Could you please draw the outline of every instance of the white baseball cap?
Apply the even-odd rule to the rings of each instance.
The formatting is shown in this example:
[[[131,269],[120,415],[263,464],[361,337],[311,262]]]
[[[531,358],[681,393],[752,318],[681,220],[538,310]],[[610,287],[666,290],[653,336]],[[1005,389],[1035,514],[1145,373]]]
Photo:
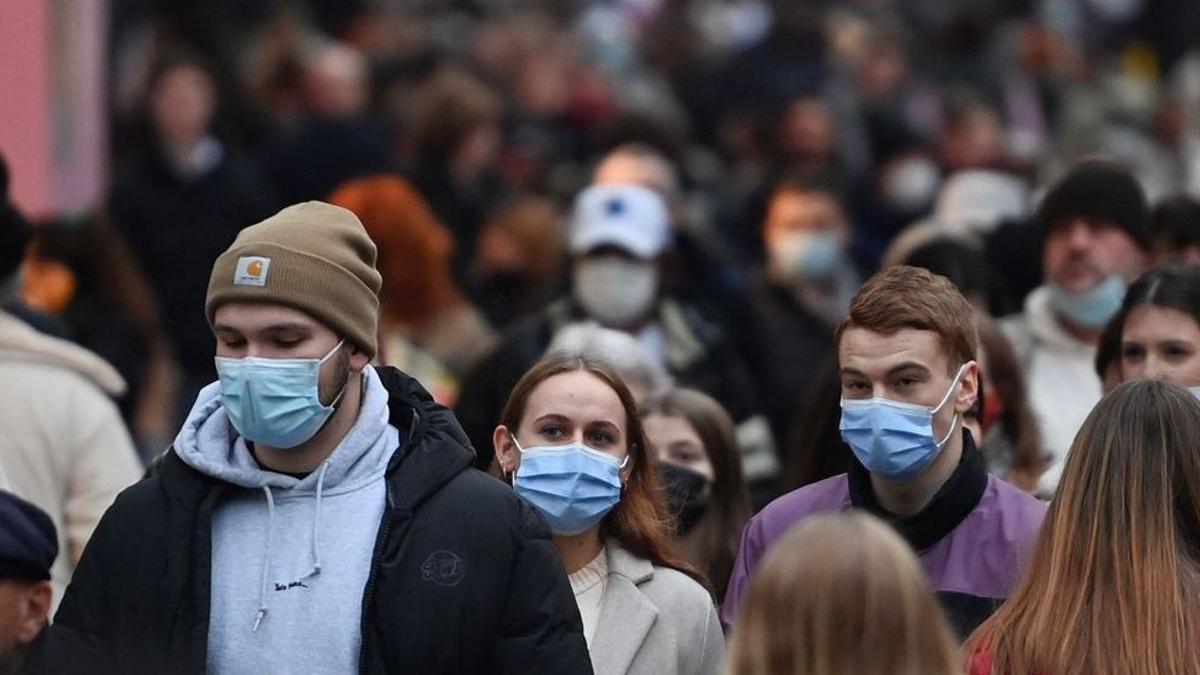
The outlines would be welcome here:
[[[604,245],[611,245],[625,250],[637,257],[647,259],[655,257],[670,244],[671,238],[669,215],[664,200],[655,192],[639,185],[595,185],[584,190],[576,197],[569,240],[569,249],[572,254],[582,254]]]
[[[1023,180],[1013,175],[991,170],[964,170],[953,174],[944,184],[938,197],[934,212],[935,218],[951,229],[965,232],[988,233],[1004,221],[1026,217],[1031,203],[1029,189]]]

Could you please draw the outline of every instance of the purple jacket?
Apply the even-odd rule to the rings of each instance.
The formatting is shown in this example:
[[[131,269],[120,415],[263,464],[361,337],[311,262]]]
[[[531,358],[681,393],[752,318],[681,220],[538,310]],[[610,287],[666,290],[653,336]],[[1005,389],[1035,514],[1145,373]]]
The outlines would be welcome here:
[[[1004,481],[986,473],[982,460],[968,434],[965,438],[963,461],[923,512],[909,518],[899,518],[883,511],[875,500],[866,471],[855,463],[850,472],[795,490],[773,501],[747,524],[720,616],[728,631],[750,586],[752,573],[771,545],[798,521],[812,514],[861,508],[890,521],[919,553],[919,557],[931,585],[960,638],[964,637],[996,609],[1019,582],[1048,506]]]

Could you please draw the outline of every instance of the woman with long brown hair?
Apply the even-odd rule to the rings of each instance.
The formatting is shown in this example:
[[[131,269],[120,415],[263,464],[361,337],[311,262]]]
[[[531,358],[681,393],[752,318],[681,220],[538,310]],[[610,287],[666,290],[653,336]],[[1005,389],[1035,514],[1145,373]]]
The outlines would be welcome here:
[[[535,506],[550,525],[577,601],[596,674],[675,672],[681,675],[717,673],[724,654],[723,638],[713,601],[695,571],[671,552],[669,522],[633,395],[618,375],[605,363],[583,356],[551,355],[531,368],[513,388],[492,439],[503,473],[511,478],[515,490]]]
[[[1057,675],[1105,673],[1136,673],[1142,675],[1182,675],[1195,673],[1200,662],[1200,473],[1200,403],[1185,389],[1162,381],[1142,380],[1123,383],[1098,403],[1076,437],[1025,578],[1006,604],[974,633],[967,644],[972,675]]]
[[[742,529],[751,516],[733,420],[716,400],[699,391],[682,388],[673,388],[648,398],[642,405],[643,422],[666,493],[668,510],[673,519],[676,547],[689,561],[704,572],[718,597],[723,597],[736,557]]]
[[[953,636],[912,549],[892,528],[868,513],[853,511],[815,515],[796,524],[771,548],[754,580],[730,641],[730,675],[954,675],[962,672],[961,659]]]

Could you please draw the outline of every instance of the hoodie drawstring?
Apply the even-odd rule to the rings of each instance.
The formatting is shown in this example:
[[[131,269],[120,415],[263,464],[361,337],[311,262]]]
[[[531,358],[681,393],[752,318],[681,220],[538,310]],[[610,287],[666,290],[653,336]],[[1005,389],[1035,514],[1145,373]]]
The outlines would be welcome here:
[[[323,491],[323,484],[326,472],[329,466],[327,461],[322,467],[318,475],[315,509],[314,513],[312,535],[312,550],[313,566],[311,571],[301,579],[307,579],[319,575],[321,571],[320,553],[319,544],[319,528],[320,522]]]
[[[268,519],[265,556],[262,569],[259,604],[251,632],[257,631],[268,610],[267,604],[269,577],[269,569],[272,546],[275,511],[273,495],[269,486],[263,486],[268,508]],[[329,463],[325,461],[318,474],[312,533],[312,569],[300,579],[305,580],[319,575],[321,571],[319,540],[319,534],[324,481],[326,473],[329,467]]]
[[[259,606],[252,628],[252,632],[256,632],[261,622],[267,613],[267,601],[269,569],[272,546],[273,526],[275,511],[273,496],[269,486],[264,485],[263,488],[266,498],[268,509],[268,518],[265,553],[261,575]]]

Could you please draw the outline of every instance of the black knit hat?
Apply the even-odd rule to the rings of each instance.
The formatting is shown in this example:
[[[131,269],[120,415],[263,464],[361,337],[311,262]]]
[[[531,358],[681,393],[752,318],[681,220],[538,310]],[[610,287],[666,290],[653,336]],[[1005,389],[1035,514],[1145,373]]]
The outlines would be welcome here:
[[[1048,190],[1038,209],[1036,219],[1043,242],[1050,231],[1066,219],[1074,217],[1086,217],[1113,223],[1126,232],[1135,243],[1144,250],[1149,250],[1152,245],[1150,218],[1146,197],[1139,183],[1124,166],[1114,161],[1101,159],[1088,159],[1078,163]]]
[[[30,225],[9,201],[9,175],[7,166],[2,155],[0,155],[0,282],[16,271],[23,258],[25,249],[31,235]]]
[[[0,579],[46,580],[50,578],[50,569],[58,553],[58,544],[55,526],[49,516],[38,507],[8,492],[0,490]]]

